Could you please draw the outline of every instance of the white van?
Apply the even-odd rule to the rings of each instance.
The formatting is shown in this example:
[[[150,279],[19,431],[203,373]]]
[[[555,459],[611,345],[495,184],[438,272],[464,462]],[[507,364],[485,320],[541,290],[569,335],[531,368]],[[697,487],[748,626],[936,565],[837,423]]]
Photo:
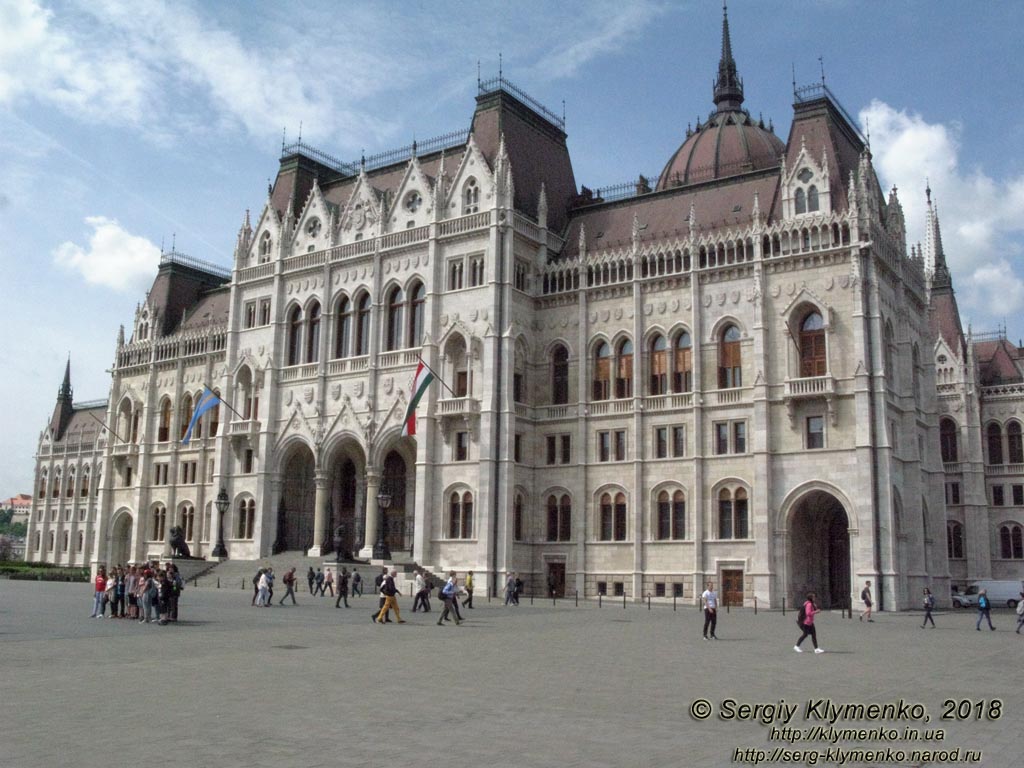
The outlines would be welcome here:
[[[952,595],[954,605],[958,607],[976,607],[978,603],[978,597],[981,589],[985,589],[992,607],[998,607],[1004,605],[1011,609],[1015,609],[1020,599],[1020,595],[1024,590],[1024,581],[984,580],[971,582],[964,592],[956,593]]]

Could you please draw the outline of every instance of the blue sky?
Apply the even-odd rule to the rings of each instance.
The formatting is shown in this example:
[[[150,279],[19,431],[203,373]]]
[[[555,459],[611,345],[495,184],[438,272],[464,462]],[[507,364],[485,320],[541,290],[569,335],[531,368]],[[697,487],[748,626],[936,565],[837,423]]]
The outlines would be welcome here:
[[[129,322],[154,273],[161,243],[226,267],[246,207],[258,212],[277,166],[282,129],[336,156],[349,160],[467,126],[473,110],[478,60],[485,78],[496,74],[501,50],[505,75],[556,112],[566,100],[567,128],[577,182],[594,188],[657,173],[684,137],[687,123],[707,116],[720,48],[721,6],[718,2],[516,2],[290,3],[0,0],[0,273],[7,306],[0,338],[8,373],[0,379],[6,443],[0,462],[0,497],[30,491],[35,443],[49,416],[69,351],[77,399],[106,397],[118,325]],[[1024,58],[1018,55],[1024,7],[1017,3],[732,0],[730,14],[733,46],[751,112],[773,120],[780,137],[789,135],[793,66],[799,85],[819,80],[821,55],[828,84],[850,112],[869,123],[877,170],[885,187],[898,185],[912,241],[924,239],[924,178],[930,178],[963,315],[979,331],[1006,321],[1012,339],[1023,333],[1024,269],[1021,258],[1024,217]]]

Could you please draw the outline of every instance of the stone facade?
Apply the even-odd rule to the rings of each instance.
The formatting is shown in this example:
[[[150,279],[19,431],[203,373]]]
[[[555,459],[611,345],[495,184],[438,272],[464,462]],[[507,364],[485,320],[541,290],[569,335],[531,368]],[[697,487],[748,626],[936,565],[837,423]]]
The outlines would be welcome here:
[[[974,386],[972,361],[943,346],[933,298],[934,258],[908,249],[897,191],[882,195],[866,141],[825,86],[797,90],[788,141],[746,113],[726,23],[712,115],[688,134],[654,186],[642,177],[623,195],[576,189],[562,121],[502,78],[481,85],[470,132],[347,165],[301,143],[288,147],[255,227],[246,213],[230,273],[168,253],[127,337],[119,335],[108,405],[95,410],[111,430],[73,433],[56,414],[41,437],[28,559],[102,563],[168,555],[171,525],[181,525],[194,555],[254,560],[285,548],[323,556],[335,546],[368,557],[380,538],[398,561],[477,572],[478,583],[501,587],[504,572],[516,570],[535,591],[695,599],[712,579],[731,603],[775,605],[814,589],[827,607],[856,603],[863,581],[872,580],[884,609],[915,607],[927,585],[946,603],[950,583],[989,573],[1020,575],[1020,560],[994,558],[1003,510],[985,509],[985,479],[990,472],[975,449],[992,409],[1019,408],[1023,392]],[[440,377],[419,404],[416,436],[402,436],[411,381],[421,358]],[[940,456],[939,416],[955,407],[966,460],[954,467]],[[940,538],[948,516],[966,525],[966,556],[952,557]],[[180,442],[206,386],[226,403],[202,416],[188,446]],[[87,466],[94,481],[81,506],[59,489],[73,467],[78,478]],[[947,508],[943,492],[953,472],[963,474],[963,503]],[[69,378],[57,409],[81,426],[90,410],[71,406]],[[954,379],[936,386],[936,360],[956,358]],[[79,550],[59,551],[63,534],[86,541]],[[215,501],[222,489],[229,504],[222,520]]]

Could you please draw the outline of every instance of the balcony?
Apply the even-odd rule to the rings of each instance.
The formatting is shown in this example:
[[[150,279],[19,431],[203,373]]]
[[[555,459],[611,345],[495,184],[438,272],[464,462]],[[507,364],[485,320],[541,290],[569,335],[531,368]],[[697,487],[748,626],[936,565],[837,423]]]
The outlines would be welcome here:
[[[596,401],[590,403],[588,411],[588,415],[593,416],[599,416],[619,414],[631,413],[633,408],[633,398],[624,399]]]
[[[319,367],[318,363],[308,363],[310,364],[293,365],[280,370],[280,381],[293,381],[303,379],[315,378],[317,376]]]
[[[480,403],[478,399],[471,397],[458,397],[454,398],[439,399],[437,403],[437,411],[440,416],[445,417],[459,416],[466,417],[479,414],[480,410]]]
[[[130,443],[118,442],[112,446],[112,455],[116,457],[124,457],[136,455],[138,452],[138,445],[134,443]]]
[[[575,418],[577,413],[577,406],[573,405],[561,404],[563,405],[556,405],[538,406],[535,410],[537,420],[554,420],[571,418]]]
[[[228,428],[228,433],[229,437],[250,436],[257,434],[260,429],[260,421],[253,419],[248,419],[244,420],[236,420],[229,423]]]
[[[691,408],[693,404],[693,392],[659,395],[645,396],[643,406],[647,412],[675,410]]]
[[[834,407],[835,389],[835,379],[830,373],[822,376],[786,379],[784,383],[784,396],[789,414],[791,425],[795,427],[795,408],[797,401],[807,399],[822,398],[826,399],[826,403],[831,425],[836,426],[837,414]]]

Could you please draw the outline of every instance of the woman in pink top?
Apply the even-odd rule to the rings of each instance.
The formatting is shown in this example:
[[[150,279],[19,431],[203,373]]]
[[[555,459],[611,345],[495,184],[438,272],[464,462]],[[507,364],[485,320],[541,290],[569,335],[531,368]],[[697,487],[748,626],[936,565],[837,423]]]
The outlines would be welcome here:
[[[794,646],[794,650],[799,653],[803,651],[800,646],[806,637],[810,636],[815,650],[816,654],[824,653],[824,650],[818,647],[814,622],[814,617],[816,613],[821,612],[815,603],[815,593],[809,592],[807,595],[806,600],[798,616],[797,622],[802,631],[802,635]]]

